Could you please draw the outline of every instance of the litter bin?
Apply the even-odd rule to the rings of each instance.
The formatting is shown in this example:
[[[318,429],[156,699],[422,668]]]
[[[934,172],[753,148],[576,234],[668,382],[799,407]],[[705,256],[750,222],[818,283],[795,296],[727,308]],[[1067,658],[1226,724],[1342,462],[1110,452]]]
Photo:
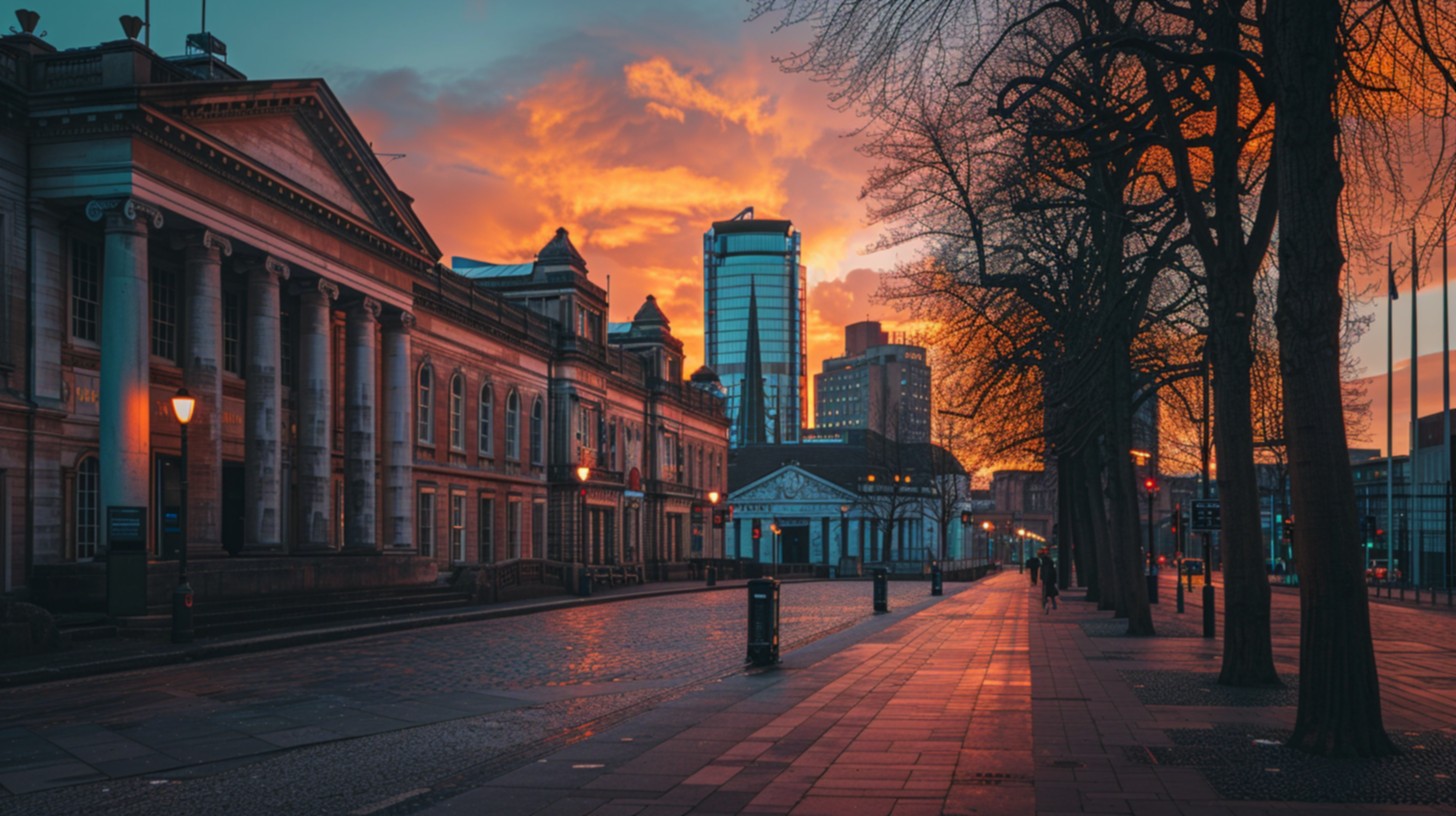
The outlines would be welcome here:
[[[876,568],[873,573],[873,597],[874,613],[885,613],[889,611],[888,602],[888,572],[883,568]]]
[[[934,565],[931,570],[931,596],[943,596],[943,587],[942,572],[939,565]]]
[[[147,555],[144,542],[116,541],[111,544],[106,559],[108,614],[112,616],[124,616],[145,615],[147,611]]]
[[[717,582],[717,567],[711,565],[706,567],[705,571],[706,577],[706,585],[710,587],[716,586]]]
[[[776,664],[779,660],[779,617],[780,582],[772,578],[749,580],[748,585],[748,606],[747,660],[755,666],[766,666]]]
[[[585,567],[581,567],[578,579],[578,595],[584,597],[588,597],[592,595],[592,577],[590,571]]]

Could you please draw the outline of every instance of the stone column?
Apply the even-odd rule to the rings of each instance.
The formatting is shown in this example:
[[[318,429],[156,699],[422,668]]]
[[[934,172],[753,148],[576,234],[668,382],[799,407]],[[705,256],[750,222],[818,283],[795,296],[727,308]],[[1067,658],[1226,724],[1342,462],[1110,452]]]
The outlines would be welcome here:
[[[160,211],[129,198],[89,201],[85,213],[91,221],[105,221],[104,268],[101,323],[102,355],[100,382],[100,498],[103,527],[108,505],[149,507],[150,467],[150,419],[152,407],[149,373],[150,355],[149,286],[147,238],[149,227],[160,229],[163,221]]]
[[[381,304],[366,296],[351,304],[346,313],[345,422],[345,550],[364,552],[377,550],[376,511],[376,422],[373,408],[376,397],[376,326]]]
[[[304,552],[329,549],[333,517],[331,512],[332,476],[332,392],[333,374],[332,351],[332,305],[339,295],[337,286],[321,277],[298,286],[300,327],[297,467],[299,535],[296,549]]]
[[[190,539],[210,548],[221,544],[222,397],[221,366],[222,319],[221,314],[221,257],[232,253],[231,242],[209,230],[203,230],[185,237],[182,245],[185,259],[184,286],[186,328],[183,365],[183,384],[198,402],[188,429],[190,446],[188,468],[189,494],[188,522]]]
[[[383,318],[383,343],[384,481],[385,547],[393,549],[411,549],[414,543],[412,421],[414,380],[412,372],[410,329],[416,324],[412,313],[402,311]]]
[[[290,269],[286,264],[269,256],[247,268],[247,308],[245,442],[245,494],[244,549],[253,551],[282,550],[281,488],[280,337],[280,283],[289,277]]]

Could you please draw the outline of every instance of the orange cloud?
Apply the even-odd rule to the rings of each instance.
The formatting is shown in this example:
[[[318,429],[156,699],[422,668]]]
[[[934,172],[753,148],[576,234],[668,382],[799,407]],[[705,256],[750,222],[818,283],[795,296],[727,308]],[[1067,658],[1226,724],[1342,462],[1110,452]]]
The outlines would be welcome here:
[[[852,124],[825,106],[822,85],[785,81],[767,59],[751,60],[732,47],[696,48],[687,43],[675,54],[584,48],[574,65],[547,64],[533,77],[525,68],[508,88],[482,80],[440,86],[404,71],[355,78],[343,94],[361,129],[381,149],[408,155],[386,167],[416,200],[415,208],[445,254],[505,262],[530,259],[559,225],[568,228],[598,284],[611,277],[612,321],[627,321],[649,294],[655,295],[689,354],[689,369],[703,363],[702,234],[712,223],[753,204],[761,217],[789,217],[804,234],[804,258],[809,270],[808,325],[810,375],[824,357],[842,353],[842,326],[870,314],[895,331],[905,316],[871,301],[878,277],[857,254],[873,237],[862,224],[863,206],[856,196],[870,164],[843,135]]]

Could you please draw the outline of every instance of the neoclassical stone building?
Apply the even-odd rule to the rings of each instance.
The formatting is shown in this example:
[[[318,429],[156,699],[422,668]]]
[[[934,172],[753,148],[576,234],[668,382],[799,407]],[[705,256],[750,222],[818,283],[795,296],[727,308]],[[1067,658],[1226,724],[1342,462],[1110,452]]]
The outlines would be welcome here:
[[[25,590],[52,604],[94,605],[107,595],[105,558],[127,515],[112,508],[141,508],[150,602],[166,597],[182,542],[180,431],[168,401],[183,386],[199,401],[189,432],[187,528],[199,597],[427,581],[451,566],[521,559],[632,565],[654,574],[695,554],[686,517],[726,483],[727,426],[721,400],[683,380],[681,347],[650,297],[633,323],[608,336],[607,299],[563,229],[514,276],[465,276],[440,264],[441,251],[322,80],[251,81],[209,53],[166,59],[131,38],[62,52],[29,32],[0,38],[0,263],[0,534],[6,591]]]

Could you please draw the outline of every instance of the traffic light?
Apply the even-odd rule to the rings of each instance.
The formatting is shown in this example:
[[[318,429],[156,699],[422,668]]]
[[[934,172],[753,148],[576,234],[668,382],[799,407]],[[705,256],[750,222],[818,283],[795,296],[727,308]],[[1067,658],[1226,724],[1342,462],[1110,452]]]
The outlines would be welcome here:
[[[1374,542],[1377,532],[1377,524],[1376,517],[1372,515],[1367,515],[1362,518],[1362,539],[1365,547],[1370,548],[1374,546]]]
[[[962,511],[960,515],[960,520],[963,525],[969,525],[972,520],[972,515],[970,511]]]
[[[1292,542],[1294,537],[1294,518],[1292,515],[1284,518],[1282,525],[1283,529],[1282,534],[1283,541]]]
[[[1143,484],[1145,491],[1150,494],[1154,494],[1158,492],[1158,487],[1157,480],[1151,476],[1144,479]]]
[[[752,539],[757,540],[762,538],[761,519],[754,519],[752,522],[751,533],[752,531]]]

